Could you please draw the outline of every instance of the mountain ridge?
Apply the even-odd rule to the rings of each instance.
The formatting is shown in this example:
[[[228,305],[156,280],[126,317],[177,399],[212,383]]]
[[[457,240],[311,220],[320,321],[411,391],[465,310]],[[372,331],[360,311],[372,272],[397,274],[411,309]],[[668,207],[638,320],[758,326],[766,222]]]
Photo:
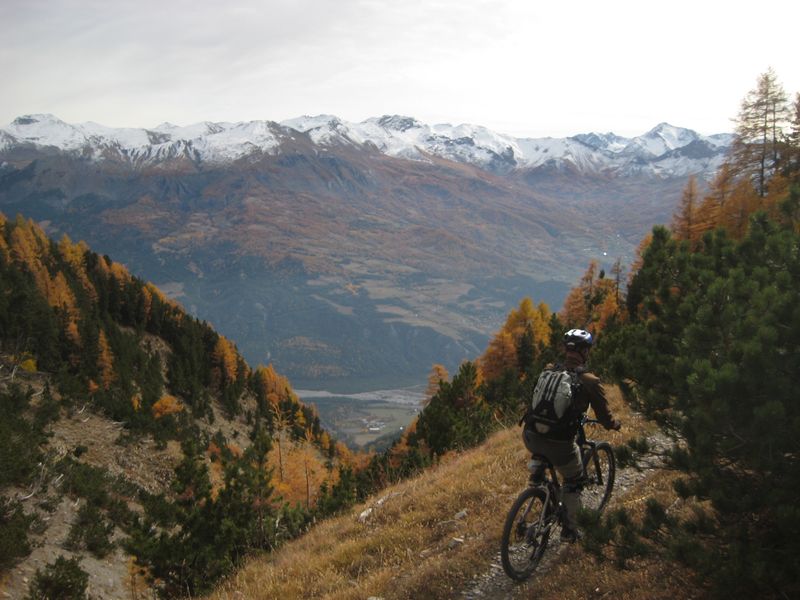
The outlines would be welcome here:
[[[25,116],[0,132],[0,210],[41,221],[49,234],[83,240],[159,286],[233,340],[252,364],[271,363],[305,388],[360,391],[417,385],[433,363],[443,362],[451,369],[477,353],[519,297],[530,296],[558,308],[572,282],[593,259],[608,270],[618,257],[629,263],[641,238],[653,223],[669,222],[689,171],[702,183],[713,176],[725,142],[661,123],[637,143],[611,134],[590,134],[561,139],[519,140],[477,126],[425,125],[412,118],[388,115],[353,124],[326,114],[280,123],[198,124],[186,127],[163,123],[153,130],[104,128],[96,124],[74,127],[52,117]],[[205,159],[216,155],[233,157],[226,163]]]
[[[475,125],[425,124],[411,117],[392,115],[373,117],[359,123],[348,122],[332,115],[303,116],[278,122],[265,120],[240,122],[201,122],[182,127],[167,123],[151,128],[112,128],[92,122],[69,124],[50,114],[33,114],[19,117],[0,131],[0,152],[27,145],[41,149],[52,148],[64,152],[79,153],[94,160],[116,159],[137,164],[156,164],[185,156],[199,163],[227,163],[264,154],[281,154],[287,152],[298,135],[307,135],[310,141],[322,151],[337,144],[372,148],[388,156],[425,162],[429,155],[477,166],[493,172],[505,173],[553,164],[570,163],[585,171],[648,172],[656,177],[685,175],[698,170],[716,170],[732,140],[732,134],[701,135],[692,130],[662,122],[640,136],[627,138],[611,133],[587,133],[561,138],[518,138]],[[676,159],[675,153],[692,144],[694,148],[690,161]]]

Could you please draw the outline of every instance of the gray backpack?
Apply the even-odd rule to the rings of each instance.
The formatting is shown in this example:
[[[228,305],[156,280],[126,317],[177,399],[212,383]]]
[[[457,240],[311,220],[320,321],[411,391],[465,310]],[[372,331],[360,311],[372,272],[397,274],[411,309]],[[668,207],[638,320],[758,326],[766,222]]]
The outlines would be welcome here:
[[[574,417],[571,410],[574,399],[580,386],[578,374],[559,366],[550,369],[546,369],[540,374],[533,392],[531,405],[528,411],[526,422],[532,426],[538,432],[544,434],[564,429],[571,422]]]

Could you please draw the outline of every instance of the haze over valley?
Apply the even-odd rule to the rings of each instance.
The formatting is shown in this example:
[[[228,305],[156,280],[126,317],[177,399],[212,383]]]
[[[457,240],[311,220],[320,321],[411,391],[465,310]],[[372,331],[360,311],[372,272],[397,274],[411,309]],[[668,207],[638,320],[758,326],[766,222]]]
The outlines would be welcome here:
[[[126,264],[136,275],[151,281],[234,341],[251,364],[272,364],[300,388],[353,392],[420,384],[434,362],[453,369],[463,360],[477,356],[506,313],[525,295],[558,309],[569,287],[592,259],[608,269],[618,257],[628,264],[641,237],[655,223],[669,221],[689,174],[708,180],[723,159],[732,138],[727,133],[707,136],[663,123],[635,138],[589,132],[567,138],[519,139],[477,126],[425,125],[410,117],[386,116],[352,124],[332,116],[304,117],[283,122],[201,123],[183,128],[165,123],[152,129],[116,129],[92,123],[68,124],[51,115],[26,115],[0,129],[0,209],[8,215],[21,214],[41,222],[53,238],[67,234]]]

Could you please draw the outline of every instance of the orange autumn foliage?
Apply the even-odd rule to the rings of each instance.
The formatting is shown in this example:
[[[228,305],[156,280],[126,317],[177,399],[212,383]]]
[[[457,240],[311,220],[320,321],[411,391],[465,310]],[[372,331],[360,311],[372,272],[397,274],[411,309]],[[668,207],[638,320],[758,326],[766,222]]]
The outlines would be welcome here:
[[[274,369],[272,365],[265,366],[260,366],[256,371],[256,375],[260,382],[268,400],[272,405],[276,405],[283,399],[290,397],[292,393],[290,384],[287,378],[278,374]]]
[[[213,365],[212,369],[212,373],[215,385],[219,387],[233,382],[237,379],[239,358],[238,353],[232,343],[228,340],[224,336],[220,335],[215,346],[212,356]]]
[[[51,263],[53,259],[50,250],[50,242],[41,229],[31,220],[26,221],[19,217],[16,222],[16,226],[11,233],[10,257],[14,260],[24,264],[33,277],[37,287],[44,296],[50,306],[63,309],[72,318],[77,318],[77,304],[76,299],[61,271],[52,276],[46,263]]]
[[[515,342],[512,336],[508,331],[500,330],[490,342],[484,354],[481,358],[479,363],[481,371],[485,379],[492,380],[497,379],[502,376],[506,369],[517,369],[517,352]]]
[[[302,440],[293,444],[283,437],[279,446],[277,439],[268,458],[268,465],[273,471],[273,483],[276,494],[291,505],[300,504],[307,506],[313,506],[316,500],[322,483],[330,478],[323,456],[309,440]]]
[[[68,235],[64,234],[58,245],[58,250],[65,261],[71,266],[83,289],[89,296],[92,301],[97,301],[97,292],[89,279],[85,269],[84,258],[89,249],[85,242],[81,241],[76,244],[72,242]]]
[[[490,342],[485,352],[478,360],[479,372],[482,378],[491,380],[500,377],[508,368],[516,371],[520,369],[518,353],[519,344],[525,335],[532,334],[535,346],[534,351],[538,342],[548,343],[551,335],[551,328],[550,324],[551,314],[549,307],[543,302],[536,306],[529,297],[525,297],[517,308],[510,311],[504,324]]]
[[[184,410],[184,406],[182,402],[172,395],[166,394],[161,397],[152,407],[151,410],[154,418],[158,419],[170,415],[179,413]]]
[[[428,377],[428,381],[425,394],[422,401],[423,406],[427,405],[434,396],[438,393],[441,383],[449,381],[449,374],[446,368],[440,364],[434,364]]]
[[[107,391],[116,377],[114,370],[114,360],[105,332],[101,330],[98,337],[98,361],[97,366],[100,372],[100,377],[103,388]]]
[[[0,234],[0,256],[5,262],[9,262],[11,258],[10,251],[4,236]],[[0,228],[4,228],[7,222],[5,215],[0,211]]]
[[[620,320],[625,317],[621,287],[622,271],[619,261],[614,265],[612,272],[615,278],[606,278],[603,271],[598,272],[599,266],[597,262],[593,260],[589,265],[578,286],[572,288],[566,299],[559,316],[566,329],[573,328],[586,329],[597,335],[605,328],[612,319]],[[634,263],[632,270],[639,268]]]

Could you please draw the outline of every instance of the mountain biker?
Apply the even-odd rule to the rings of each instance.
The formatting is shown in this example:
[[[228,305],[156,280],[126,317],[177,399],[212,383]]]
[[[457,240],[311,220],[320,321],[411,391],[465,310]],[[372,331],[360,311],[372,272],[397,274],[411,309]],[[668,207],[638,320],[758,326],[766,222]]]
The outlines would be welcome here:
[[[543,433],[537,431],[534,424],[526,417],[523,432],[523,439],[527,449],[534,455],[542,455],[552,463],[563,479],[562,501],[566,511],[565,523],[562,528],[561,540],[575,542],[581,535],[576,522],[577,514],[581,507],[581,493],[584,477],[580,454],[576,441],[580,418],[591,405],[597,418],[606,429],[620,430],[620,422],[615,419],[609,408],[604,388],[599,378],[588,370],[586,365],[593,342],[592,334],[582,329],[571,329],[564,335],[564,364],[559,367],[577,374],[579,381],[565,426]],[[544,476],[545,463],[533,457],[529,464],[532,484],[539,483]],[[549,364],[546,369],[556,367]]]

